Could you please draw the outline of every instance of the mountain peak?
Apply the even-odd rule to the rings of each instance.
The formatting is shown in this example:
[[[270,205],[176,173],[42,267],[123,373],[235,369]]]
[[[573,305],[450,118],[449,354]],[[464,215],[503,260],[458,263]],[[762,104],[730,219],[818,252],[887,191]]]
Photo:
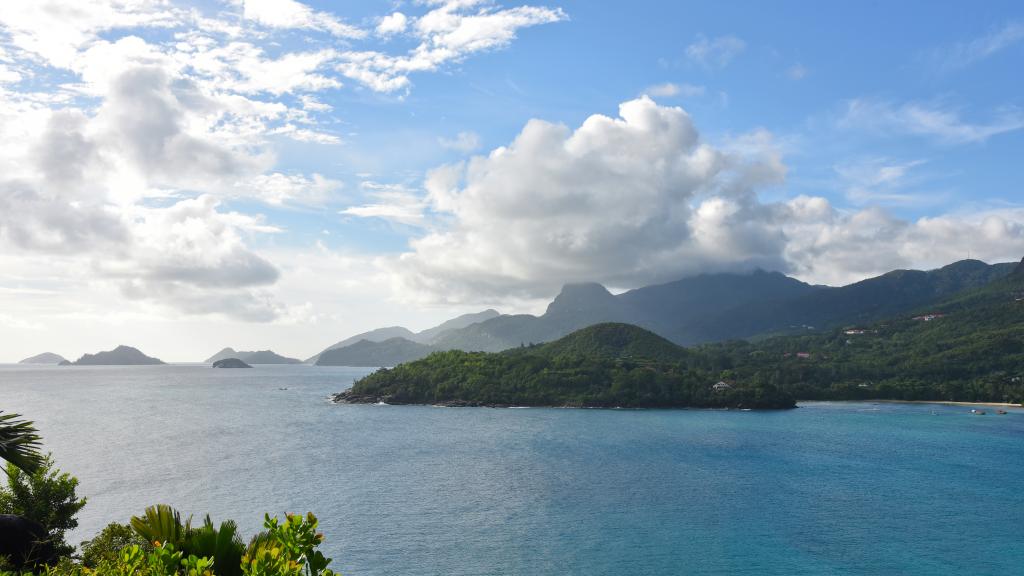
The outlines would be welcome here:
[[[594,282],[587,282],[585,283],[571,283],[563,285],[560,292],[553,301],[552,306],[557,303],[580,302],[604,302],[615,298],[602,284]]]

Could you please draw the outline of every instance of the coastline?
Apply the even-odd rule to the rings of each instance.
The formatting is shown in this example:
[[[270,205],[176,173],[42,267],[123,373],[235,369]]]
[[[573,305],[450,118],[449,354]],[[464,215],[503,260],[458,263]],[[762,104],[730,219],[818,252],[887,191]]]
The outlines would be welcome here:
[[[1024,405],[1015,403],[981,402],[946,401],[936,400],[901,400],[879,399],[867,399],[865,400],[814,400],[805,402],[834,402],[867,403],[885,403],[908,404],[931,404],[955,406],[971,406],[1000,408],[1004,407],[1019,408],[1024,408]],[[802,402],[798,401],[798,405]]]
[[[389,397],[360,395],[352,394],[350,390],[329,395],[330,402],[343,405],[388,405],[429,406],[437,408],[493,408],[514,409],[537,408],[568,409],[629,410],[733,410],[741,411],[759,410],[791,410],[799,407],[795,402],[792,406],[745,406],[741,405],[729,406],[664,405],[613,405],[582,403],[548,404],[509,404],[456,399],[427,402],[414,402],[396,401]]]

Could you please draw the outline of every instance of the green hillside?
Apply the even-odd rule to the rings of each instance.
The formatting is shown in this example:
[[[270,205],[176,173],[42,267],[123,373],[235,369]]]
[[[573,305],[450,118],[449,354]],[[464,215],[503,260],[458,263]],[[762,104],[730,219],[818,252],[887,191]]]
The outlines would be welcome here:
[[[550,344],[520,348],[501,353],[448,351],[433,354],[423,359],[376,372],[356,382],[351,390],[335,396],[336,401],[356,403],[555,406],[604,407],[713,407],[788,408],[794,405],[793,398],[769,386],[738,385],[714,388],[719,371],[700,369],[688,362],[691,353],[643,329],[623,324],[603,324],[579,331]]]
[[[662,362],[670,362],[684,360],[689,353],[683,348],[647,330],[630,324],[614,323],[603,323],[587,327],[555,341],[528,349],[530,353],[547,357],[578,356],[621,359],[646,360]],[[508,353],[517,353],[515,348]]]
[[[715,365],[726,367],[735,377],[774,384],[801,398],[841,399],[854,398],[887,398],[891,399],[1014,402],[1024,401],[1024,267],[1024,262],[1014,273],[979,289],[970,290],[934,306],[883,322],[834,330],[825,335],[774,338],[755,344],[736,342],[703,346],[695,351]]]

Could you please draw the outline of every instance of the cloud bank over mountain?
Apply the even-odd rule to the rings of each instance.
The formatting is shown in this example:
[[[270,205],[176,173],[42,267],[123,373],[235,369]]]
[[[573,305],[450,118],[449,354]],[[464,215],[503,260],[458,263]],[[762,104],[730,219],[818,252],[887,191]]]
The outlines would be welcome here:
[[[937,266],[972,254],[996,261],[1016,259],[1024,250],[1024,210],[1012,209],[905,220],[876,207],[851,211],[838,209],[823,197],[799,196],[783,201],[763,201],[758,193],[785,184],[786,167],[770,133],[757,130],[718,147],[702,140],[691,116],[683,108],[659,105],[646,96],[620,104],[618,118],[593,114],[576,129],[532,119],[508,146],[432,171],[426,179],[424,209],[435,221],[392,266],[401,291],[410,297],[454,302],[510,296],[537,297],[551,295],[565,282],[596,281],[621,288],[636,287],[702,272],[761,268],[786,272],[814,282],[843,283],[900,267]],[[387,211],[378,205],[368,216],[386,217]]]

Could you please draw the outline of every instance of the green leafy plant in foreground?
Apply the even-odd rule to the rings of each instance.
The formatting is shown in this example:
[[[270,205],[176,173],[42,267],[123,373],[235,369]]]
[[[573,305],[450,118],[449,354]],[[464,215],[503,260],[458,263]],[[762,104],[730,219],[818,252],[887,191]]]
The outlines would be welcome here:
[[[86,505],[86,498],[78,498],[76,491],[78,480],[69,474],[62,472],[54,466],[50,456],[45,456],[33,473],[28,473],[11,463],[6,467],[7,488],[0,486],[0,514],[11,514],[24,517],[42,524],[47,531],[49,542],[58,556],[68,556],[74,552],[74,547],[65,541],[65,534],[79,525],[75,515]]]
[[[41,440],[32,422],[19,420],[20,415],[11,413],[5,414],[0,410],[0,458],[29,473],[35,472],[43,464],[44,456],[39,452]]]
[[[103,553],[94,553],[92,565],[64,558],[54,566],[44,567],[41,573],[47,576],[221,576],[237,573],[242,576],[336,576],[328,567],[331,561],[317,549],[325,537],[317,531],[319,522],[312,513],[305,515],[287,515],[283,521],[265,514],[264,531],[246,547],[242,545],[233,522],[228,521],[215,528],[208,518],[203,526],[181,536],[183,544],[182,548],[171,542],[153,541],[151,547],[134,542],[123,530],[125,525],[110,525],[83,549],[103,545]],[[15,576],[14,572],[5,572],[0,568],[0,576]]]
[[[139,535],[129,524],[123,524],[114,522],[108,525],[98,534],[90,540],[81,543],[81,563],[87,568],[95,568],[103,561],[116,559],[122,550],[134,545],[138,546],[147,552],[153,549],[152,543]]]

